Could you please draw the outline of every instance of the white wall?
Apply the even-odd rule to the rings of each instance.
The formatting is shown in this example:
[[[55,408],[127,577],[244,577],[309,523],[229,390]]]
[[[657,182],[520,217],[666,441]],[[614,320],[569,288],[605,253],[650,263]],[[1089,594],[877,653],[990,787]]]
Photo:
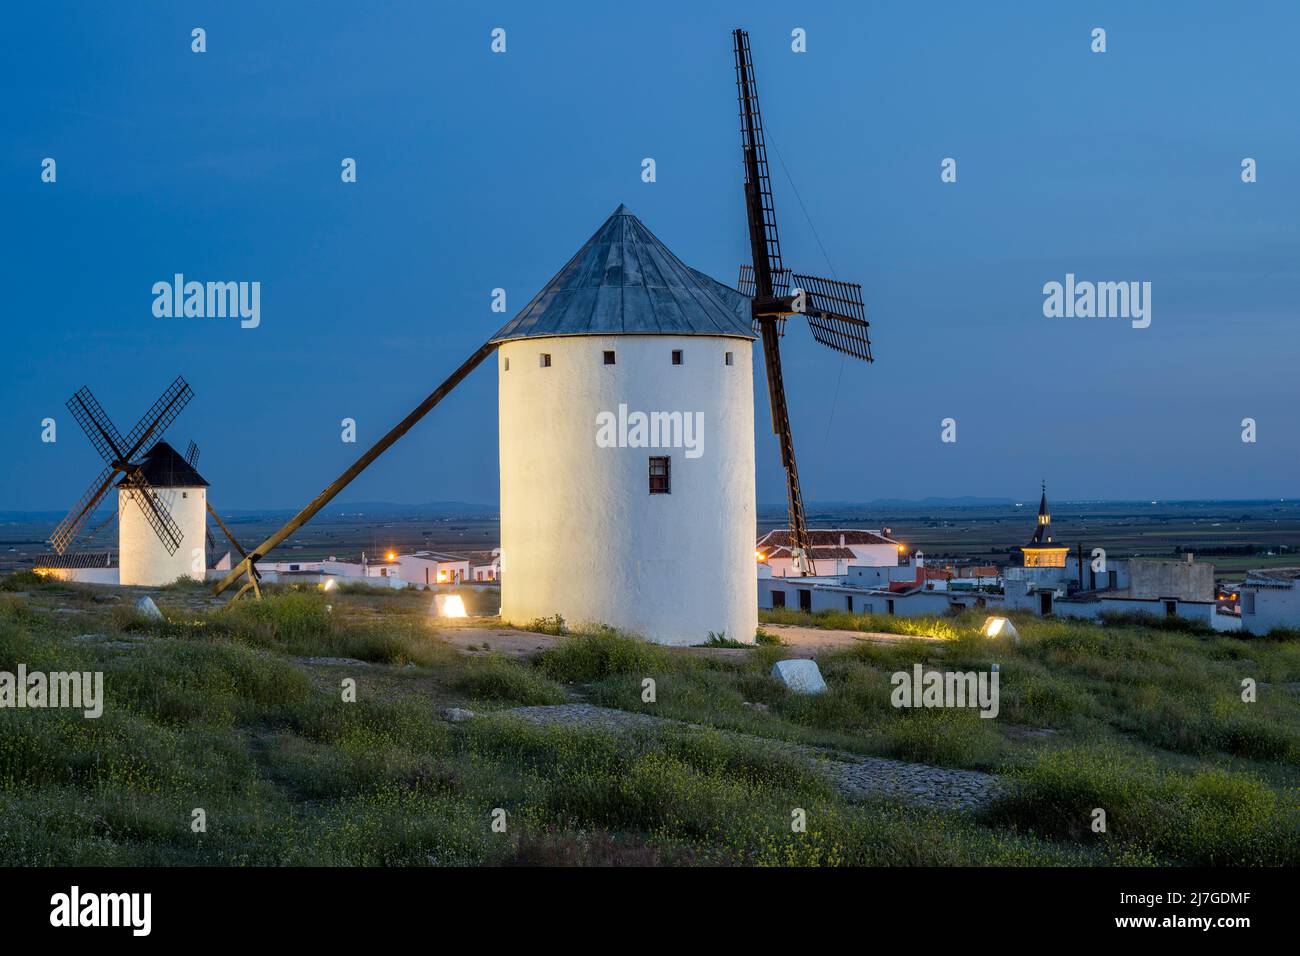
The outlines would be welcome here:
[[[42,575],[60,581],[105,585],[119,585],[119,569],[115,567],[87,567],[81,568],[42,569]]]
[[[1241,627],[1253,634],[1265,634],[1275,628],[1300,628],[1300,589],[1294,584],[1289,588],[1267,587],[1252,588],[1244,584],[1241,589]],[[1246,613],[1249,605],[1247,594],[1254,594],[1254,613]]]
[[[183,576],[198,581],[204,580],[206,567],[206,489],[202,487],[184,488],[157,488],[156,493],[182,531],[182,539],[175,553],[169,554],[137,501],[124,490],[119,490],[119,544],[120,584],[125,585],[155,586],[169,584]]]
[[[502,619],[519,624],[559,613],[570,626],[604,622],[662,643],[693,644],[705,641],[710,631],[752,643],[757,628],[752,343],[738,338],[647,336],[573,336],[505,342],[498,350],[500,421]],[[621,402],[631,411],[704,413],[702,456],[688,459],[683,448],[601,448],[596,445],[597,414],[617,411]],[[671,457],[671,494],[648,494],[648,459],[652,454]],[[684,350],[684,365],[671,365],[671,350]],[[616,351],[615,365],[603,365],[603,350]],[[542,352],[553,357],[549,369],[538,365]],[[726,351],[734,355],[731,367],[723,362]]]
[[[431,587],[440,584],[452,584],[470,579],[470,562],[466,560],[460,561],[442,561],[411,555],[400,555],[397,559],[399,576],[408,583],[420,587],[427,585]],[[438,576],[440,570],[446,573],[445,579],[440,582]]]

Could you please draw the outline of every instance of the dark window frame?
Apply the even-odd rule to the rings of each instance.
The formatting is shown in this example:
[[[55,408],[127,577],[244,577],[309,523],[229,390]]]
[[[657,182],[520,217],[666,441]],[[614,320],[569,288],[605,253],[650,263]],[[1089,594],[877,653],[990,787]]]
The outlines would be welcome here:
[[[543,368],[548,368],[552,367],[552,358],[551,353],[540,353],[539,366]]]
[[[616,352],[613,350],[603,350],[603,364],[608,366],[616,364]]]
[[[671,353],[671,364],[675,366],[680,366],[684,365],[684,350],[680,349],[674,349]]]
[[[671,494],[671,456],[649,456],[648,473],[648,486],[650,494]],[[663,471],[656,471],[657,466],[661,466]]]

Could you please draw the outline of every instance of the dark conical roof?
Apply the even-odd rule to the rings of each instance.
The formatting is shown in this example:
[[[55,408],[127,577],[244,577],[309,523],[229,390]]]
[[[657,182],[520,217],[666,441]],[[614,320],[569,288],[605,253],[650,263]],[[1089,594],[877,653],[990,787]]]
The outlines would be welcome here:
[[[1030,543],[1030,547],[1052,543],[1050,523],[1051,519],[1045,492],[1045,481],[1044,481],[1035,531]]]
[[[544,336],[635,334],[734,336],[753,339],[749,297],[685,265],[622,204],[564,267],[542,289],[529,304],[493,337],[493,342]]]
[[[138,464],[143,472],[145,478],[154,488],[183,487],[206,487],[209,483],[165,441],[158,441]],[[129,478],[124,478],[119,482],[119,486],[130,483]]]

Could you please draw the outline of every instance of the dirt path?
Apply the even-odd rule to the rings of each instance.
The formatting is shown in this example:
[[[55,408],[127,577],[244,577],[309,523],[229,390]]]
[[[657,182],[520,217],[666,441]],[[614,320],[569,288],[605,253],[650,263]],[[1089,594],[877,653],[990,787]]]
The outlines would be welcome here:
[[[667,727],[707,729],[802,758],[848,798],[887,797],[930,808],[972,811],[983,809],[996,795],[999,785],[998,777],[975,771],[946,768],[875,757],[867,757],[697,725],[675,720],[581,703],[517,708],[503,712],[508,716],[542,725],[583,726],[617,733],[641,729],[654,731]]]

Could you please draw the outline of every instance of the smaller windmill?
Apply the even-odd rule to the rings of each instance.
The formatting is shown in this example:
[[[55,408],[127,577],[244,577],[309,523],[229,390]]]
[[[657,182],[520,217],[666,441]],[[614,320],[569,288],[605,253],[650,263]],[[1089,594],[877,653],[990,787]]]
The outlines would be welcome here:
[[[119,529],[120,584],[165,585],[184,575],[202,580],[207,560],[201,544],[206,537],[207,483],[195,469],[199,448],[191,441],[184,458],[162,439],[163,433],[191,400],[194,392],[179,375],[124,438],[89,389],[83,386],[65,404],[106,465],[48,539],[54,553],[63,557],[77,540],[92,537],[116,517]],[[118,493],[117,512],[88,535],[83,533],[89,519],[116,482]]]

